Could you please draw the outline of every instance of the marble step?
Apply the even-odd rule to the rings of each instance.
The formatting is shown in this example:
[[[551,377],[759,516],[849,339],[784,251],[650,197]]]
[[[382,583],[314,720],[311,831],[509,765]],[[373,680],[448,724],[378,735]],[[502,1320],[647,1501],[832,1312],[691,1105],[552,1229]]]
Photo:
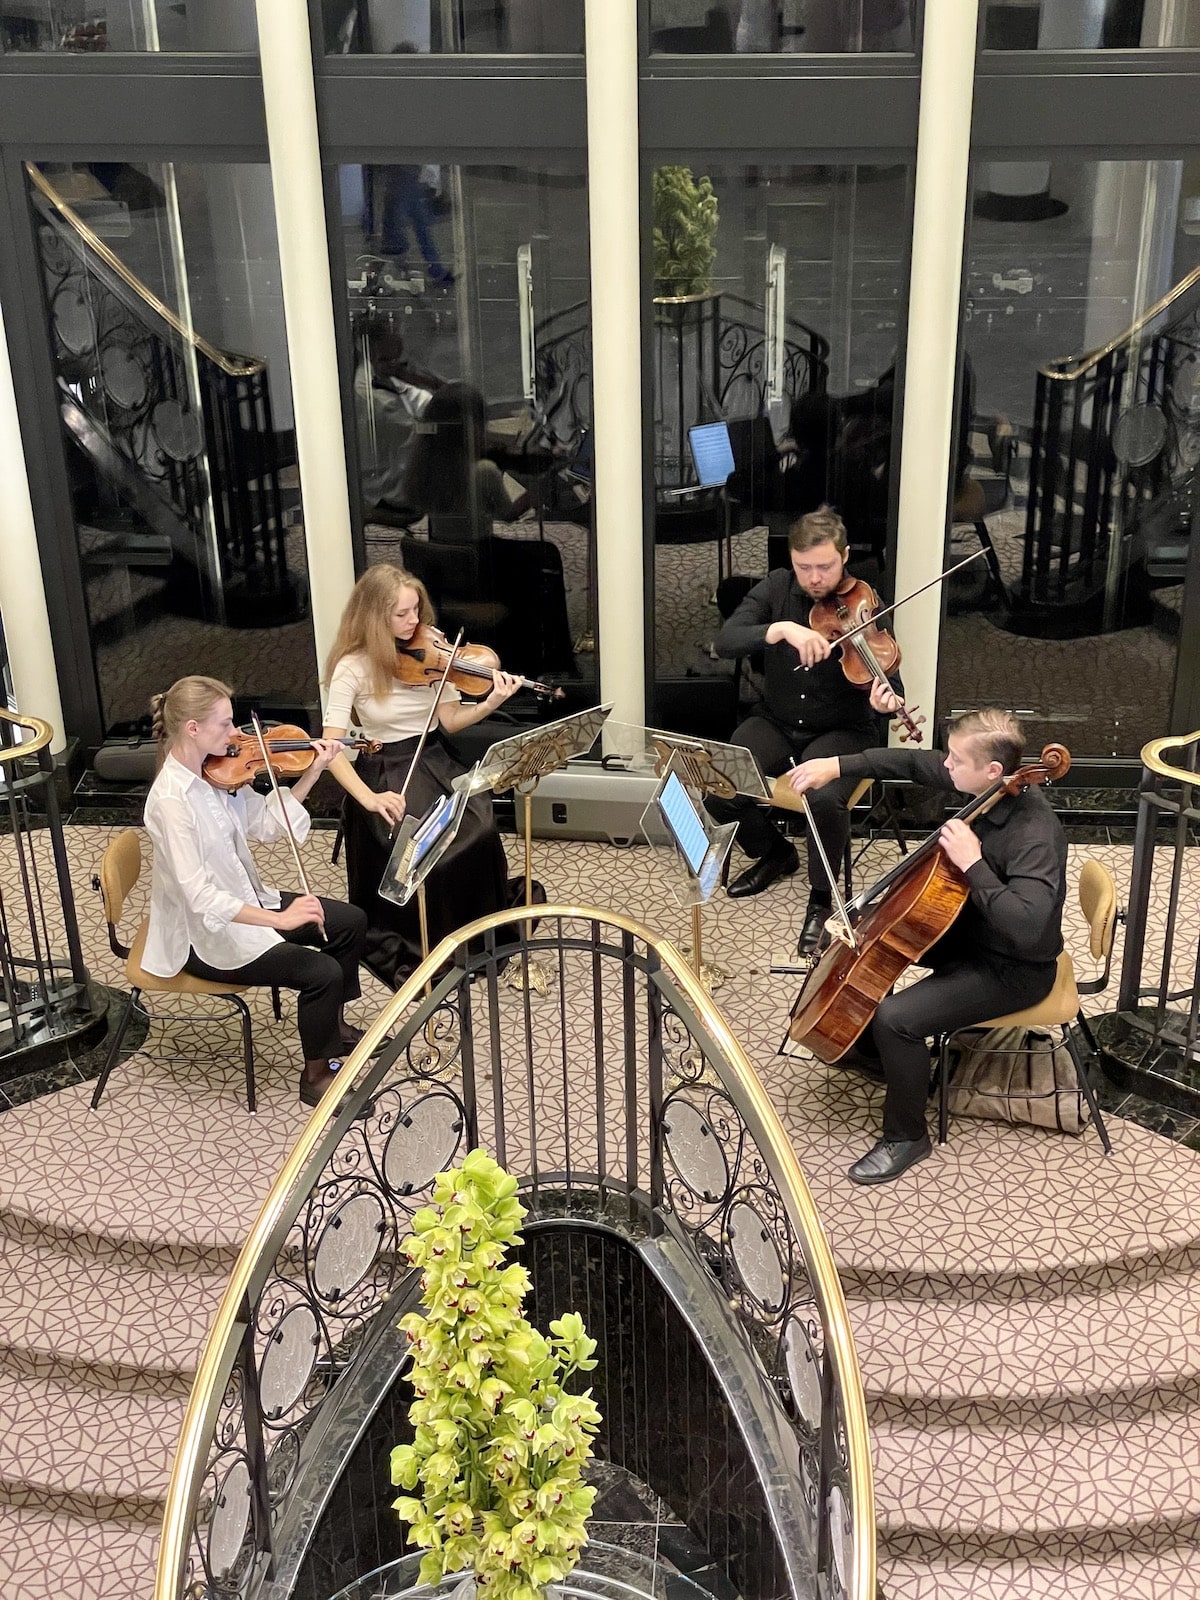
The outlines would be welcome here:
[[[1167,1404],[1200,1404],[1200,1272],[1183,1272],[1097,1294],[1065,1293],[1056,1299],[993,1303],[896,1299],[849,1303],[873,1423],[887,1419],[937,1426],[953,1423],[1016,1427],[1032,1423],[1101,1421],[1119,1414],[1130,1419]]]
[[[201,1274],[163,1267],[135,1267],[93,1256],[79,1238],[47,1236],[32,1241],[0,1235],[0,1371],[15,1376],[55,1378],[100,1388],[187,1396],[201,1347],[228,1279],[227,1272]]]
[[[102,1520],[0,1503],[0,1594],[7,1600],[146,1600],[152,1593],[159,1532],[157,1523],[117,1519]]]
[[[1200,1408],[1166,1408],[1132,1420],[1112,1420],[1089,1426],[1056,1423],[1052,1417],[1017,1428],[971,1424],[935,1428],[884,1421],[873,1428],[880,1549],[891,1556],[953,1562],[965,1558],[1048,1562],[1107,1559],[1118,1552],[1170,1547],[1200,1536]]]
[[[25,1507],[87,1518],[129,1520],[156,1524],[161,1517],[168,1481],[186,1404],[186,1397],[114,1392],[45,1378],[18,1378],[0,1372],[0,1415],[5,1419],[0,1439],[0,1503],[10,1507]]]

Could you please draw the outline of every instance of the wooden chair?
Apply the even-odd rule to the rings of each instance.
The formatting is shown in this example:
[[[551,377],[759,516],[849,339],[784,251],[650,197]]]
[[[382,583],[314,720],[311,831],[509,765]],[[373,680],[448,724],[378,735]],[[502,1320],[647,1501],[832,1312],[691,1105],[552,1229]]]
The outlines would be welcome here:
[[[1047,997],[1033,1007],[978,1024],[979,1029],[1017,1028],[1040,1029],[1058,1028],[1075,1065],[1080,1087],[1086,1099],[1105,1153],[1111,1155],[1111,1143],[1087,1069],[1087,1058],[1078,1045],[1075,1029],[1083,1033],[1089,1044],[1089,1055],[1098,1053],[1095,1039],[1082,1013],[1080,996],[1103,992],[1109,981],[1116,927],[1124,914],[1119,908],[1115,881],[1107,868],[1093,859],[1083,864],[1078,886],[1078,900],[1089,927],[1089,949],[1093,959],[1104,964],[1099,977],[1081,982],[1076,979],[1072,959],[1065,951],[1059,955],[1055,984]],[[949,1100],[949,1053],[956,1034],[942,1036],[939,1060],[939,1143],[945,1143],[948,1135]]]
[[[256,1110],[254,1057],[250,1011],[241,996],[248,986],[209,981],[184,972],[165,978],[144,971],[142,962],[149,922],[148,916],[141,920],[131,946],[120,943],[118,930],[126,903],[140,877],[142,864],[140,832],[130,827],[116,836],[106,848],[100,865],[98,881],[106,919],[110,947],[125,963],[125,976],[132,990],[113,1037],[91,1101],[92,1110],[98,1107],[130,1021],[142,995],[159,993],[227,1001],[233,1014],[240,1015],[247,1104],[250,1113]],[[277,1019],[280,1015],[279,990],[271,991]]]

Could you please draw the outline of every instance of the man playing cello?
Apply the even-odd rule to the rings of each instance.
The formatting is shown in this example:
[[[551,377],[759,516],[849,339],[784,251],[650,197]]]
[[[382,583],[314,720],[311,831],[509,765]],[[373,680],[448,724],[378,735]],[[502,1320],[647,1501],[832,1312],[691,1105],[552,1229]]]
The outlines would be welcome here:
[[[776,569],[752,588],[724,625],[714,644],[718,654],[729,659],[762,650],[765,658],[764,702],[760,711],[738,724],[731,741],[750,750],[767,778],[780,776],[795,760],[845,756],[878,743],[877,715],[885,710],[883,684],[867,691],[847,678],[828,638],[807,625],[813,603],[835,594],[845,574],[848,534],[839,516],[827,505],[798,519],[788,533],[790,569]],[[855,778],[835,776],[811,804],[808,849],[809,901],[797,949],[802,956],[814,952],[832,902],[831,887],[811,831],[815,826],[833,869],[842,860],[851,831],[846,805],[855,787]],[[753,861],[727,888],[732,898],[758,894],[782,877],[797,872],[797,852],[758,803],[746,797],[708,799],[705,806],[719,822],[738,821],[736,842]],[[902,692],[899,677],[892,676],[892,689]],[[893,694],[887,704],[900,704]]]
[[[1035,1005],[1049,994],[1055,982],[1066,886],[1066,842],[1061,826],[1039,788],[1005,796],[971,823],[950,819],[939,829],[940,848],[966,879],[970,896],[950,928],[919,960],[933,975],[882,999],[856,1047],[840,1057],[840,1063],[882,1079],[886,1085],[882,1138],[848,1170],[851,1180],[862,1185],[890,1181],[932,1152],[925,1119],[930,1081],[930,1038]],[[950,723],[947,753],[880,748],[844,756],[808,760],[788,774],[788,783],[800,794],[861,777],[902,778],[966,796],[980,796],[1019,765],[1024,743],[1020,721],[1009,711],[989,707],[957,718]]]

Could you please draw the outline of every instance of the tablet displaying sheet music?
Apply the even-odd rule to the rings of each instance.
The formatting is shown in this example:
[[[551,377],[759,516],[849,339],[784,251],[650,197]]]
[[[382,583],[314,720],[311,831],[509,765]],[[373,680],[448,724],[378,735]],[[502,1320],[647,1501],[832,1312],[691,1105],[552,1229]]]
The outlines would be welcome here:
[[[680,848],[689,867],[697,878],[701,877],[710,844],[709,836],[695,804],[677,775],[673,772],[668,775],[658,799],[659,810],[673,838]]]
[[[452,820],[454,815],[456,796],[453,791],[437,801],[422,820],[412,837],[412,853],[406,864],[408,873],[414,872],[420,863],[442,836]]]
[[[693,426],[688,429],[689,444],[697,477],[702,487],[719,487],[724,485],[735,468],[735,464],[728,426],[724,421]]]

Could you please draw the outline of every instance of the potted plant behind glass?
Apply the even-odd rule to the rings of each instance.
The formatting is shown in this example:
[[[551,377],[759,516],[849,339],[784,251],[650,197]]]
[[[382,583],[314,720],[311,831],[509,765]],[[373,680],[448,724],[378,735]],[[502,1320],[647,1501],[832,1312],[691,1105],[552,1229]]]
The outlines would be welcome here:
[[[410,1528],[410,1542],[427,1549],[418,1573],[421,1583],[432,1584],[453,1572],[473,1573],[478,1592],[488,1600],[537,1600],[574,1568],[587,1538],[586,1525],[596,1490],[581,1480],[601,1418],[590,1392],[573,1394],[566,1387],[575,1374],[594,1369],[594,1342],[575,1313],[552,1321],[548,1339],[530,1325],[521,1306],[531,1284],[524,1266],[506,1263],[508,1248],[519,1243],[525,1209],[516,1198],[517,1182],[481,1150],[473,1150],[459,1168],[437,1176],[432,1206],[419,1209],[403,1248],[411,1263],[422,1270],[421,1297],[425,1312],[406,1315],[400,1323],[412,1346],[413,1444],[396,1446],[391,1455],[391,1481],[406,1491],[393,1507]]]
[[[711,283],[719,218],[718,200],[710,177],[695,178],[690,168],[678,164],[656,168],[653,180],[653,244],[655,361],[656,483],[660,489],[683,487],[691,478],[688,462],[687,427],[716,417],[719,396],[720,296]]]

